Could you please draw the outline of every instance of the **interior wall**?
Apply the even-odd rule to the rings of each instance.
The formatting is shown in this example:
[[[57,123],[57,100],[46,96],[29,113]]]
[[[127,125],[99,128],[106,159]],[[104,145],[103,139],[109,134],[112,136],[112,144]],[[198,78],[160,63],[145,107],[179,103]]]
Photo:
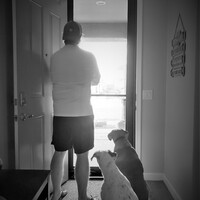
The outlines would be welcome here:
[[[12,13],[12,9],[11,0],[2,0],[0,3],[0,22],[1,26],[0,31],[0,157],[3,161],[3,168],[14,168],[14,156],[13,123],[13,108],[12,104],[13,96],[13,92],[12,87],[13,89],[12,68]]]
[[[198,79],[198,83],[199,87],[197,91],[198,93],[198,98],[199,102],[198,100],[199,104],[198,102],[199,107],[198,118],[198,133],[197,133],[199,137],[198,141],[199,151],[198,157],[199,161],[198,168],[197,167],[198,171],[198,184],[197,188],[198,192],[198,199],[200,199],[200,122],[199,124],[200,118],[200,11],[199,13],[200,9],[200,2],[198,2],[198,8],[197,6],[198,12],[198,39],[199,43],[198,41],[199,46],[198,51],[198,59],[199,57],[198,64],[199,73]]]
[[[196,58],[197,62],[196,67],[196,73],[195,71],[196,77],[195,76],[196,84],[196,90],[195,96],[196,100],[195,105],[195,134],[194,141],[195,143],[194,152],[196,152],[194,155],[194,163],[193,161],[194,166],[194,170],[193,174],[194,178],[195,199],[200,199],[200,11],[200,1],[198,1],[197,12],[197,42],[198,46],[197,47]]]
[[[161,179],[163,171],[164,165],[164,134],[165,112],[165,92],[166,70],[166,41],[167,35],[166,0],[143,0],[143,21],[142,62],[142,81],[143,97],[142,106],[141,149],[141,159],[143,163],[145,172],[146,179]],[[152,92],[152,98],[147,94]]]
[[[193,188],[194,198],[196,199],[200,199],[200,144],[199,146],[200,142],[200,12],[199,14],[200,7],[200,3],[198,0],[198,6],[196,7],[197,11],[197,36],[196,41],[197,39],[196,46],[196,58],[195,77],[195,95],[194,114],[194,136],[193,159],[193,178],[194,176],[193,183]]]
[[[166,90],[166,106],[165,141],[165,162],[164,173],[171,186],[177,194],[176,198],[184,200],[188,200],[195,199],[193,195],[193,159],[194,137],[194,113],[195,91],[195,87],[196,45],[197,42],[196,37],[196,18],[197,20],[196,12],[197,0],[170,0],[168,3],[168,28],[167,49],[167,53]],[[174,37],[177,22],[179,14],[181,15],[184,26],[186,30],[186,62],[185,64],[186,72],[184,77],[177,77],[173,78],[169,75],[172,68],[170,63],[172,58],[171,55],[172,45],[172,41]]]

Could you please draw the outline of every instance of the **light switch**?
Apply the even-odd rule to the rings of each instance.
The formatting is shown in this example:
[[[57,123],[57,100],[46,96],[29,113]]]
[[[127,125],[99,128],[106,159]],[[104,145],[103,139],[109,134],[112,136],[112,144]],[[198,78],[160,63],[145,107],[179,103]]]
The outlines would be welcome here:
[[[143,90],[143,100],[152,100],[153,96],[153,91],[151,90]]]

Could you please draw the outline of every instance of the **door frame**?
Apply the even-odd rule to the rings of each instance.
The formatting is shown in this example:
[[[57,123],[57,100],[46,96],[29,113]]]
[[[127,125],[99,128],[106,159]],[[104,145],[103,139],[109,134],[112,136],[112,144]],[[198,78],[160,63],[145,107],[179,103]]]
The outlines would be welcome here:
[[[128,14],[127,25],[127,75],[126,82],[127,80],[126,87],[126,130],[130,133],[129,136],[129,140],[135,148],[135,120],[136,100],[136,52],[137,48],[136,44],[137,40],[137,0],[128,0],[128,11],[127,16]]]
[[[17,75],[17,41],[16,36],[17,38],[16,23],[16,0],[12,0],[12,11],[13,33],[13,74],[13,81],[14,87],[13,85],[14,91],[14,126],[14,132],[15,156],[15,169],[18,169],[19,167],[19,160],[18,143],[18,121],[17,123],[18,109],[17,103],[18,95],[17,90],[18,86]]]
[[[131,101],[128,103],[131,105],[131,109],[126,116],[126,118],[128,114],[128,117],[132,115],[136,115],[133,119],[133,121],[129,121],[127,126],[126,127],[128,131],[133,133],[134,134],[130,134],[130,139],[129,137],[130,142],[134,145],[140,159],[142,159],[142,148],[141,150],[142,144],[141,145],[142,141],[141,135],[142,131],[142,70],[143,60],[142,62],[143,56],[142,46],[143,44],[143,0],[128,0],[128,18],[132,17],[136,20],[133,22],[137,25],[133,27],[132,28],[129,24],[129,29],[130,33],[134,35],[133,40],[133,44],[134,46],[132,52],[134,55],[135,60],[131,63],[134,67],[133,66],[133,71],[129,72],[134,74],[134,80],[132,80],[132,82],[127,84],[127,85],[134,84],[135,86],[135,95],[131,92],[130,92],[132,96]],[[67,15],[68,21],[73,20],[74,11],[73,10],[74,5],[73,0],[68,0],[68,10]],[[73,156],[73,154],[69,152],[69,161]],[[133,6],[135,10],[133,12],[132,6]],[[70,168],[70,164],[74,165],[72,164],[74,163],[68,163]],[[128,31],[127,33],[127,40],[128,38]],[[129,21],[128,23],[134,23]],[[131,90],[131,87],[127,89]],[[130,58],[132,57],[130,54]],[[127,60],[129,59],[128,57]]]
[[[137,38],[136,61],[136,104],[135,123],[135,148],[138,155],[141,160],[142,158],[142,136],[141,138],[142,132],[142,97],[143,83],[142,85],[143,79],[142,69],[143,67],[143,1],[145,0],[137,0]]]

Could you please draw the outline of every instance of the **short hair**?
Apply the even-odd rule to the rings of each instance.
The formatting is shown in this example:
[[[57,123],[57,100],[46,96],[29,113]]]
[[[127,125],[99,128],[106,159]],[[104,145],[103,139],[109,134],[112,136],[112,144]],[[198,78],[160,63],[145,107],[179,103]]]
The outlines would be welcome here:
[[[78,44],[80,41],[80,39],[82,35],[82,28],[80,24],[74,21],[70,21],[65,25],[63,33],[63,37],[62,37],[66,45],[67,44]]]

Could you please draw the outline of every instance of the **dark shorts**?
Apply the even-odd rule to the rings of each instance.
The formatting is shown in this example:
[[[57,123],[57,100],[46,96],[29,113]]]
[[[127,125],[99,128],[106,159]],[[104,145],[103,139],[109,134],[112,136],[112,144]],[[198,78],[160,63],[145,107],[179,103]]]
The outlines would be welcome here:
[[[88,151],[94,147],[94,117],[93,115],[91,116],[71,117],[66,117],[54,116],[53,119],[53,132],[52,143],[54,146],[56,151],[65,151],[74,148],[75,153],[78,154],[84,153]]]

